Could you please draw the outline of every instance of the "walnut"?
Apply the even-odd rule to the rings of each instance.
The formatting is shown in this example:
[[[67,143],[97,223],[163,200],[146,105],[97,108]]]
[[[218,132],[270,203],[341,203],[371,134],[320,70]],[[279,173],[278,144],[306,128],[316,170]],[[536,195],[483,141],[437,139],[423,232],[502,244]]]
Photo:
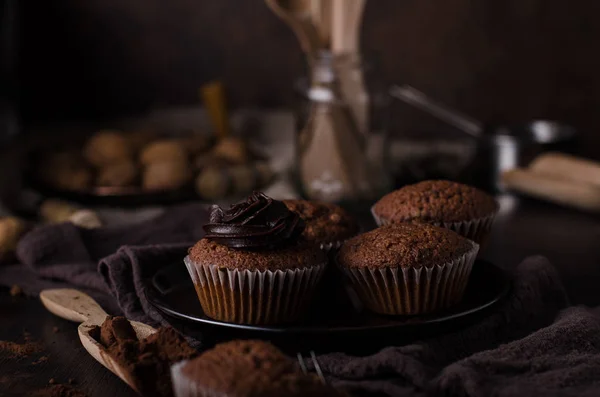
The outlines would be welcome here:
[[[100,220],[98,216],[94,211],[86,209],[82,209],[77,211],[70,216],[68,220],[77,226],[84,228],[90,229],[97,228],[102,226],[102,222]]]
[[[132,152],[129,143],[125,137],[121,132],[109,130],[103,130],[98,132],[88,140],[84,148],[84,155],[88,162],[95,166],[100,167],[128,159],[132,157]]]
[[[143,148],[140,155],[140,162],[145,165],[160,162],[187,162],[188,158],[188,155],[182,144],[174,140],[161,140],[150,143]]]
[[[145,170],[143,176],[143,188],[150,190],[165,190],[181,188],[191,180],[192,176],[192,172],[189,165],[186,161],[176,160],[174,161],[166,161],[154,162],[148,165]]]
[[[100,169],[98,172],[96,183],[99,186],[122,187],[132,185],[137,177],[138,171],[137,166],[130,160],[124,161],[108,165]]]
[[[72,214],[73,214],[79,210],[79,208],[71,204],[64,201],[52,199],[49,199],[44,201],[40,207],[39,211],[42,218],[47,222],[54,223],[58,223],[68,221]]]
[[[205,199],[216,200],[225,197],[229,192],[230,182],[224,169],[216,167],[208,167],[203,170],[200,173],[197,177],[195,183],[195,187],[198,195]]]
[[[0,219],[0,259],[4,259],[13,254],[16,249],[19,240],[26,230],[27,229],[26,224],[23,220],[15,217],[5,217]]]
[[[233,164],[243,164],[248,162],[250,157],[247,145],[242,139],[233,137],[229,137],[221,140],[217,144],[214,148],[212,153],[217,157],[221,158]]]

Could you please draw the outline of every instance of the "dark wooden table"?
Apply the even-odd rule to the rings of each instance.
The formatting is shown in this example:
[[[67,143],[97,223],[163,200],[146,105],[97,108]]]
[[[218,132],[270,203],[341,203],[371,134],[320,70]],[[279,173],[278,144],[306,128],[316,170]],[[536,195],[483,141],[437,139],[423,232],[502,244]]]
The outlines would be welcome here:
[[[600,283],[600,224],[597,217],[589,214],[573,211],[537,201],[505,195],[498,198],[501,205],[501,210],[488,246],[485,250],[485,258],[503,267],[512,268],[528,255],[545,255],[558,267],[573,304],[600,305],[600,293],[597,288]],[[88,355],[79,342],[75,324],[57,318],[46,311],[36,298],[12,298],[6,289],[0,289],[0,340],[22,341],[24,331],[31,333],[31,337],[40,341],[44,346],[44,352],[19,360],[0,357],[0,396],[28,396],[47,385],[51,377],[60,383],[66,383],[70,377],[75,380],[75,387],[85,392],[91,397],[120,396],[136,396],[122,382]],[[47,361],[31,366],[41,356],[48,356]],[[58,333],[53,328],[58,326]]]

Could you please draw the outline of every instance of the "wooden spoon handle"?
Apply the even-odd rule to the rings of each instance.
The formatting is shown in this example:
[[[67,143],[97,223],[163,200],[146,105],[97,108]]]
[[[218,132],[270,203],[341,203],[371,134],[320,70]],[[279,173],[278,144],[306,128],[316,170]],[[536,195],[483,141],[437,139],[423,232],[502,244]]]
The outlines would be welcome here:
[[[600,187],[600,163],[585,159],[561,153],[546,153],[538,156],[529,166],[530,170],[536,172],[563,178],[574,182],[587,183]]]
[[[515,169],[504,173],[502,177],[503,182],[507,188],[538,198],[559,204],[565,205],[583,210],[597,213],[600,212],[600,188],[590,184],[578,183],[558,177],[520,169]]]
[[[230,134],[229,116],[228,116],[225,98],[224,87],[220,81],[213,81],[202,86],[200,90],[201,97],[206,108],[218,139],[222,139],[226,137]]]
[[[40,294],[40,298],[44,306],[52,313],[64,319],[81,323],[86,322],[91,325],[101,325],[108,315],[89,295],[74,289],[52,289],[48,290],[43,290]]]
[[[288,9],[283,8],[278,0],[264,0],[270,9],[282,20],[291,27],[299,42],[304,52],[309,55],[309,61],[312,59],[312,55],[320,48],[319,36],[315,27],[310,18],[310,4],[307,7],[304,2],[288,4]],[[302,9],[306,9],[308,15],[303,15]]]

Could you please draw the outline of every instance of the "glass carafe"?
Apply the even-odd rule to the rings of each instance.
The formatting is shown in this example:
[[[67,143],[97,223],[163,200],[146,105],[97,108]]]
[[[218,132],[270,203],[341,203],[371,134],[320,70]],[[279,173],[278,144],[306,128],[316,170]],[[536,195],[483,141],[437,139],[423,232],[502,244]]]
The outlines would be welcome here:
[[[297,182],[304,197],[330,202],[359,202],[376,200],[389,189],[390,179],[383,165],[383,142],[389,100],[383,85],[373,81],[372,74],[359,56],[351,54],[333,55],[328,52],[321,52],[311,65],[312,72],[309,83],[303,86],[301,106],[297,109]]]

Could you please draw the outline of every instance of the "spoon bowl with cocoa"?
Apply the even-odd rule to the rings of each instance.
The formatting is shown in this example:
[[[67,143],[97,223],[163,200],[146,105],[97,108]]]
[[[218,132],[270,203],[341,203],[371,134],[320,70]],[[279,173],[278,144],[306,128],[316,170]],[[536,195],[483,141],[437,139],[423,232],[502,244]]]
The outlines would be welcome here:
[[[100,363],[120,378],[139,394],[140,391],[136,379],[131,376],[129,371],[112,357],[101,343],[91,334],[96,330],[107,320],[108,315],[89,295],[73,289],[52,289],[42,291],[39,296],[43,304],[50,312],[64,319],[81,323],[78,328],[78,333],[83,347]],[[142,323],[131,321],[131,325],[139,341],[157,332],[155,328]]]

